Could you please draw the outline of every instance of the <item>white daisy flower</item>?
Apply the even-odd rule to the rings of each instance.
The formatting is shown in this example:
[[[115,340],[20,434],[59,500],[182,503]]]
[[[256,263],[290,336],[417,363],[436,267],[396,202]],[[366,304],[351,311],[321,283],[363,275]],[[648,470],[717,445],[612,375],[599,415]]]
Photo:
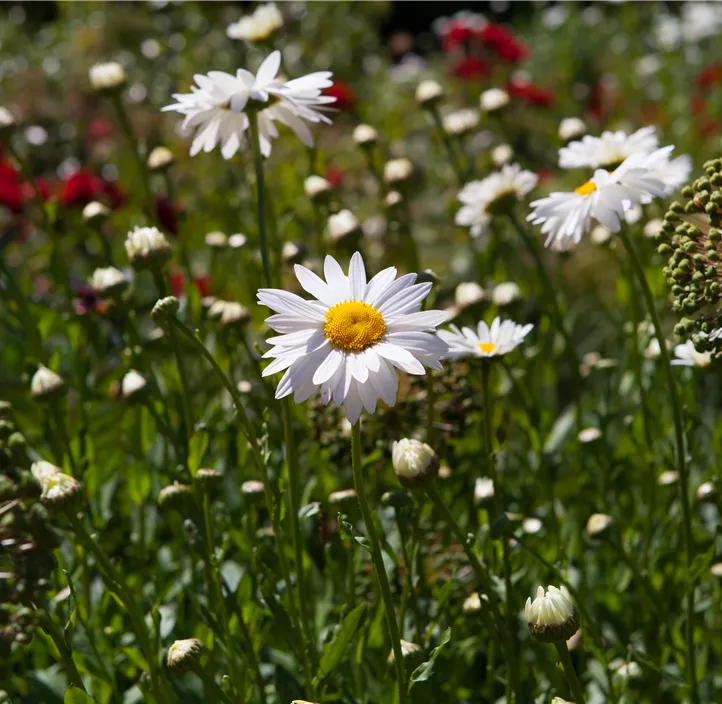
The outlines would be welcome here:
[[[655,164],[657,157],[655,152],[650,155],[636,154],[629,157],[611,173],[603,169],[597,169],[591,179],[571,192],[554,192],[547,197],[530,203],[533,211],[526,219],[534,224],[542,224],[541,230],[547,237],[545,244],[562,250],[579,243],[583,235],[591,229],[592,219],[597,221],[613,232],[618,232],[625,212],[634,204],[649,203],[653,198],[666,196],[666,187],[659,177],[659,170],[646,168],[647,163]],[[658,151],[669,153],[670,147]]]
[[[709,367],[712,363],[712,352],[698,352],[695,348],[694,344],[690,339],[686,343],[674,346],[674,353],[676,358],[672,360],[671,364],[677,366],[691,366],[701,368]]]
[[[384,269],[368,281],[361,255],[356,252],[351,259],[348,277],[333,257],[327,255],[324,265],[325,281],[303,266],[295,265],[296,276],[301,286],[315,298],[308,301],[292,293],[276,289],[261,289],[258,293],[259,302],[277,312],[265,321],[279,336],[266,340],[273,347],[263,356],[274,360],[262,373],[267,376],[286,370],[276,390],[277,400],[293,393],[296,404],[306,400],[320,387],[323,404],[328,404],[332,399],[338,406],[343,405],[346,417],[352,425],[357,421],[363,408],[373,414],[379,397],[391,407],[395,404],[398,387],[397,369],[416,375],[424,375],[424,366],[441,370],[439,359],[447,352],[447,345],[432,333],[445,320],[445,313],[437,310],[420,311],[422,302],[431,289],[432,283],[415,284],[416,274],[407,274],[396,279],[396,267]]]
[[[455,325],[450,325],[450,330],[441,330],[437,332],[438,337],[449,345],[449,351],[445,357],[453,359],[468,357],[479,357],[484,358],[501,356],[510,352],[520,345],[533,328],[533,324],[519,325],[510,320],[504,320],[497,316],[489,327],[484,321],[479,321],[476,332],[468,327],[459,328]]]
[[[281,60],[280,51],[274,51],[264,60],[255,76],[245,69],[238,69],[235,76],[221,71],[211,71],[207,75],[197,74],[193,77],[197,85],[191,86],[191,93],[172,95],[177,102],[164,107],[162,111],[175,111],[186,116],[181,126],[186,130],[196,130],[190,152],[192,157],[202,151],[209,152],[219,145],[224,158],[229,159],[239,150],[244,142],[244,135],[249,126],[248,110],[258,110],[259,139],[263,155],[268,156],[271,151],[271,140],[278,136],[276,121],[292,129],[305,145],[313,146],[313,137],[306,123],[332,122],[318,109],[335,101],[335,97],[322,95],[322,90],[332,85],[331,72],[317,72],[284,83],[277,76]]]
[[[579,141],[573,141],[559,150],[559,167],[564,168],[607,168],[617,166],[629,156],[639,153],[649,153],[659,148],[659,142],[654,125],[639,129],[630,135],[621,129],[615,132],[605,131],[598,137],[586,135]]]
[[[481,116],[479,111],[471,108],[464,108],[448,114],[443,117],[442,123],[444,131],[451,136],[461,136],[467,134],[479,125]]]
[[[499,172],[495,172],[480,181],[473,181],[466,184],[458,195],[458,200],[464,205],[456,214],[455,221],[457,225],[470,227],[472,238],[481,235],[493,216],[507,211],[510,205],[526,196],[536,185],[538,181],[537,175],[530,171],[524,170],[517,164],[505,164]]]
[[[267,40],[279,29],[283,26],[283,16],[275,3],[271,3],[258,5],[250,15],[241,17],[238,21],[229,25],[226,31],[227,36],[232,39],[240,39],[252,42],[257,42]]]

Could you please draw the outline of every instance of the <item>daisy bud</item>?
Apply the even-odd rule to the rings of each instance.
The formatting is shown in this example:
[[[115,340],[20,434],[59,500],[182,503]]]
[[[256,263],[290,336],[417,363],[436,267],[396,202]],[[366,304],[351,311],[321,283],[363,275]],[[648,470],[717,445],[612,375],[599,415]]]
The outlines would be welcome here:
[[[479,507],[487,507],[493,504],[495,494],[494,483],[491,478],[482,478],[480,477],[475,480],[474,493],[474,504]]]
[[[390,506],[397,509],[403,508],[411,504],[411,498],[405,491],[389,491],[382,494],[381,501],[384,506]]]
[[[392,460],[395,473],[401,484],[408,488],[417,487],[436,476],[439,466],[438,456],[430,446],[417,440],[405,438],[392,444]]]
[[[400,641],[401,649],[406,671],[411,672],[423,662],[425,658],[425,654],[423,649],[420,645],[401,639]],[[387,659],[387,663],[392,666],[395,662],[395,654],[392,649]]]
[[[525,613],[530,631],[535,638],[541,642],[550,643],[564,642],[568,639],[578,630],[580,623],[580,616],[566,587],[559,588],[549,585],[546,592],[541,585],[537,591],[537,596],[533,602],[528,598],[525,605]]]
[[[616,658],[608,664],[615,676],[623,680],[632,680],[641,679],[643,672],[639,664],[635,661],[626,662],[621,658]]]
[[[492,161],[497,168],[501,168],[505,164],[509,163],[512,159],[514,155],[513,148],[507,144],[501,144],[494,148],[491,152]]]
[[[209,490],[209,491],[214,489],[221,485],[223,481],[223,477],[222,473],[214,469],[208,468],[201,468],[197,471],[195,479],[203,488]]]
[[[459,137],[467,134],[478,126],[480,121],[480,114],[478,110],[466,108],[451,113],[445,116],[442,121],[445,132],[451,136]]]
[[[158,146],[151,151],[147,159],[147,167],[152,171],[160,171],[169,168],[174,162],[174,156],[171,150],[164,146]]]
[[[678,472],[671,470],[667,470],[669,471],[662,472],[658,478],[658,484],[661,486],[669,486],[677,482],[679,478]]]
[[[124,399],[136,398],[141,395],[147,386],[147,381],[141,374],[134,370],[129,370],[123,377],[121,383],[121,394]]]
[[[241,484],[241,493],[252,501],[254,502],[263,500],[265,493],[263,481],[255,480],[247,480]]]
[[[228,246],[234,249],[239,249],[245,246],[247,239],[245,235],[241,233],[236,233],[229,236],[228,241]]]
[[[531,517],[523,519],[522,524],[522,530],[525,534],[529,535],[533,535],[537,534],[542,531],[543,526],[543,522],[539,518],[535,517]]]
[[[391,159],[384,165],[383,176],[384,182],[389,185],[394,185],[407,182],[412,176],[414,172],[414,167],[411,161],[406,158]]]
[[[591,515],[586,524],[585,532],[589,538],[593,538],[598,537],[605,533],[613,522],[613,518],[606,514],[596,513]]]
[[[352,235],[357,235],[361,233],[360,224],[355,215],[349,209],[344,209],[333,215],[328,218],[327,226],[328,234],[333,241],[337,242]]]
[[[222,326],[229,328],[243,327],[250,319],[250,313],[244,306],[237,302],[230,302],[225,302],[220,317],[220,322]]]
[[[329,504],[334,507],[342,510],[350,506],[356,506],[357,496],[355,489],[346,489],[333,492],[329,495],[328,500]]]
[[[113,266],[95,269],[89,281],[90,286],[101,296],[110,298],[117,297],[125,291],[129,283],[124,273]]]
[[[179,309],[180,303],[177,297],[169,296],[158,300],[151,311],[151,317],[156,324],[160,325],[164,322],[175,316]]]
[[[706,481],[697,488],[696,497],[700,502],[711,501],[715,499],[717,495],[717,490],[714,482],[710,481]]]
[[[43,402],[57,398],[63,395],[66,391],[66,385],[63,379],[54,372],[41,364],[33,376],[31,382],[31,393],[33,398],[37,401]]]
[[[377,130],[371,126],[366,124],[360,124],[353,130],[352,138],[356,145],[362,148],[371,148],[376,144],[378,137]]]
[[[62,472],[60,468],[46,461],[39,461],[32,464],[31,469],[32,475],[40,486],[41,490],[40,502],[50,510],[61,512],[66,510],[79,501],[82,491],[79,482],[72,477]]]
[[[281,258],[286,263],[299,263],[303,258],[304,252],[303,248],[294,242],[288,241],[282,245]]]
[[[601,429],[594,427],[589,427],[581,430],[578,434],[578,439],[580,443],[586,444],[591,443],[599,439],[602,435]]]
[[[416,89],[415,98],[417,102],[424,107],[430,107],[436,104],[442,99],[444,94],[442,86],[436,80],[425,80],[420,83]]]
[[[711,565],[710,570],[711,575],[717,577],[722,577],[722,563],[715,563]]]
[[[128,233],[125,243],[126,251],[131,264],[137,269],[152,268],[159,267],[172,257],[172,247],[163,234],[155,227],[137,227]]]
[[[193,638],[188,639],[176,640],[169,649],[167,657],[167,663],[169,670],[175,673],[183,673],[196,668],[200,665],[200,660],[206,648],[200,640]]]
[[[229,25],[226,30],[227,36],[232,39],[241,39],[252,43],[265,41],[271,38],[277,31],[283,27],[283,15],[274,2],[259,4],[251,14],[242,17],[236,22]]]
[[[11,112],[4,107],[0,106],[0,134],[6,134],[10,132],[17,124],[15,119]]]
[[[325,202],[333,191],[333,185],[326,179],[317,175],[311,175],[304,180],[304,190],[307,197],[315,202]]]
[[[206,234],[205,239],[205,245],[213,249],[224,249],[227,245],[228,239],[225,233],[218,231],[214,231]]]
[[[485,594],[480,594],[475,592],[465,599],[463,606],[463,613],[467,615],[472,615],[480,612],[482,608],[482,601],[488,604],[488,596]]]
[[[4,400],[0,400],[0,418],[8,418],[12,416],[13,409],[11,402]]]
[[[464,308],[476,304],[485,300],[486,295],[482,287],[477,282],[463,282],[456,287],[454,299],[455,305],[459,308]]]
[[[95,225],[102,224],[110,216],[110,209],[103,204],[97,201],[91,201],[84,207],[82,212],[83,218],[87,223]]]
[[[499,110],[507,105],[510,100],[508,93],[501,89],[493,88],[483,92],[480,97],[480,106],[482,111],[489,113]]]
[[[118,62],[108,62],[106,63],[99,63],[90,68],[89,74],[90,82],[93,89],[98,92],[106,92],[116,90],[122,88],[125,84],[127,80],[126,74],[124,69]]]
[[[188,501],[192,495],[192,490],[190,486],[174,482],[174,483],[161,489],[157,497],[158,507],[166,509],[175,509],[181,512],[186,506]]]
[[[648,221],[645,225],[643,231],[644,236],[648,238],[652,239],[658,236],[662,230],[663,225],[664,221],[658,218]]]
[[[385,196],[384,201],[385,206],[390,210],[394,209],[401,204],[403,200],[403,196],[397,191],[391,191]]]
[[[208,308],[207,313],[207,317],[212,320],[220,320],[222,316],[226,306],[227,301],[220,299],[215,299]]]
[[[504,282],[494,287],[491,296],[492,301],[496,306],[501,307],[507,306],[521,298],[521,291],[518,285],[513,282]]]
[[[556,696],[552,698],[551,703],[552,704],[575,704],[572,702],[567,701],[569,700],[565,700],[560,697]]]
[[[565,118],[560,122],[558,130],[558,135],[563,142],[567,142],[583,135],[586,133],[586,125],[582,120],[576,117],[572,117],[568,118]]]

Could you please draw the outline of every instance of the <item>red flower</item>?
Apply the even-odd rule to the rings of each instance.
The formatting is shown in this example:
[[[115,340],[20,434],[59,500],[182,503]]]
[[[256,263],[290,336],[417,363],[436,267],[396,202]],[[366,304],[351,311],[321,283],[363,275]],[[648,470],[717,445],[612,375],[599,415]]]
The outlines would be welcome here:
[[[707,106],[707,101],[705,97],[699,96],[693,96],[690,102],[690,111],[692,115],[699,115],[703,114],[706,110]]]
[[[443,51],[449,53],[458,47],[469,41],[473,36],[473,30],[469,25],[462,21],[456,20],[452,20],[446,28],[443,37]]]
[[[52,189],[48,181],[42,178],[34,179],[34,190],[28,182],[23,183],[22,187],[25,200],[28,200],[35,197],[35,190],[43,201],[48,201],[52,194]]]
[[[161,226],[161,229],[170,234],[176,236],[178,235],[178,224],[177,217],[182,211],[181,207],[177,205],[174,207],[168,199],[164,197],[155,197],[155,205],[156,215]]]
[[[90,141],[98,141],[108,137],[112,134],[113,130],[112,124],[106,117],[95,117],[89,121],[86,133],[87,137]]]
[[[490,73],[490,66],[482,60],[474,56],[467,56],[458,60],[454,65],[452,71],[455,76],[463,80],[471,80],[486,76]]]
[[[179,299],[184,294],[185,278],[183,272],[179,269],[173,269],[169,275],[171,291],[172,295]]]
[[[493,48],[501,60],[508,63],[516,63],[524,59],[528,56],[529,52],[528,48],[508,29],[502,25],[489,23],[480,30],[477,35],[483,43]]]
[[[193,281],[195,286],[199,292],[202,297],[210,296],[211,280],[210,276],[206,274],[201,276],[196,276]]]
[[[116,182],[104,182],[103,189],[103,196],[108,202],[110,207],[114,210],[120,208],[126,201],[126,195]]]
[[[356,102],[356,96],[351,86],[344,82],[336,80],[331,86],[323,91],[323,95],[335,97],[336,101],[330,105],[340,110],[349,110],[353,108]]]
[[[59,195],[60,202],[65,206],[84,205],[94,200],[96,200],[105,193],[105,183],[102,178],[88,170],[81,169],[73,174],[62,182]]]
[[[330,166],[326,171],[324,176],[326,180],[330,182],[332,186],[336,189],[340,188],[344,177],[344,171],[336,167]]]
[[[703,69],[698,75],[696,79],[696,82],[699,88],[706,89],[710,89],[716,84],[722,82],[722,64],[710,64]]]
[[[0,162],[0,203],[11,211],[16,213],[21,211],[25,199],[22,188],[20,174],[8,162]]]
[[[551,90],[522,81],[516,80],[509,83],[507,87],[507,91],[512,98],[517,98],[536,106],[545,107],[552,105],[555,100],[555,95]]]

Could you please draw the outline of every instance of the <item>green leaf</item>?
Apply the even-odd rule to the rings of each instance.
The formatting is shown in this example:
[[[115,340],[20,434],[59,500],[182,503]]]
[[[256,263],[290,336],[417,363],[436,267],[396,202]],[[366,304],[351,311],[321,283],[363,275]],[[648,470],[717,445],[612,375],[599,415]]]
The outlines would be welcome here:
[[[553,454],[559,450],[571,432],[574,421],[574,407],[569,407],[557,418],[545,442],[543,450],[545,454]]]
[[[190,439],[189,446],[188,466],[191,476],[195,477],[196,474],[201,465],[210,441],[210,436],[206,429],[199,429],[195,431]]]
[[[70,605],[70,612],[68,620],[64,628],[64,638],[69,651],[72,652],[72,643],[76,620],[77,597],[72,580],[68,571],[67,570],[63,570],[67,580],[71,594]]]
[[[366,615],[367,608],[364,604],[360,604],[346,615],[334,638],[324,645],[323,653],[320,664],[318,682],[322,681],[330,675],[338,668],[348,655],[349,647],[353,638],[359,629]]]
[[[349,522],[342,520],[342,514],[338,513],[339,521],[339,530],[341,537],[345,540],[350,540],[355,542],[364,548],[371,554],[371,547],[369,542],[364,536],[357,536],[354,527]]]
[[[432,650],[429,660],[423,663],[415,669],[410,678],[409,692],[414,683],[428,680],[433,675],[434,663],[443,647],[451,640],[451,629],[447,628],[443,634],[440,642],[438,646]]]
[[[710,567],[716,556],[716,546],[714,542],[707,551],[696,555],[687,573],[687,591],[693,587],[702,575],[708,572]]]
[[[87,704],[90,702],[94,702],[95,700],[82,690],[79,688],[72,685],[65,691],[63,700],[64,704]]]

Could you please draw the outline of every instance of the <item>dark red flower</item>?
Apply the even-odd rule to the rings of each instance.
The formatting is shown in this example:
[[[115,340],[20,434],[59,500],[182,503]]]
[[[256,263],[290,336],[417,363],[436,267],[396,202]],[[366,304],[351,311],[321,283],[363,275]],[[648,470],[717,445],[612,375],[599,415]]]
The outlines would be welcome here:
[[[34,179],[34,190],[28,182],[23,184],[23,192],[26,200],[35,197],[35,190],[38,194],[43,201],[48,201],[52,194],[52,188],[49,182],[45,179],[41,178]]]
[[[326,171],[324,178],[331,183],[332,187],[336,189],[340,188],[343,181],[344,176],[344,172],[339,168],[331,166]]]
[[[447,26],[444,32],[443,40],[442,44],[444,52],[449,53],[453,51],[458,47],[462,46],[472,38],[474,33],[472,28],[466,23],[460,20],[452,20]]]
[[[690,111],[692,115],[699,115],[703,114],[706,110],[707,106],[707,99],[701,96],[692,96],[690,103]]]
[[[697,75],[696,82],[699,88],[706,89],[712,88],[714,85],[722,82],[722,64],[711,64],[707,66]]]
[[[96,117],[91,119],[87,127],[86,136],[91,141],[97,141],[109,137],[113,131],[113,125],[106,117]]]
[[[210,276],[206,274],[201,276],[196,276],[193,281],[195,286],[199,292],[202,297],[210,296],[211,284],[211,280]]]
[[[88,285],[83,284],[75,286],[75,291],[77,295],[72,301],[72,307],[77,315],[86,315],[94,312],[102,315],[106,313],[107,309],[107,305],[92,287]]]
[[[499,58],[506,63],[516,63],[526,58],[529,53],[527,46],[520,41],[509,29],[502,25],[493,23],[489,23],[476,33],[478,38],[485,44],[493,49]]]
[[[473,56],[465,56],[457,61],[454,65],[452,71],[455,76],[463,80],[471,80],[487,76],[490,72],[490,67],[488,63],[477,57]]]
[[[16,170],[7,162],[0,162],[0,203],[11,211],[16,213],[21,211],[25,199],[21,183],[21,174]]]
[[[525,82],[516,80],[510,82],[507,87],[507,91],[510,97],[522,100],[530,104],[542,107],[547,107],[553,104],[555,100],[555,95],[551,90]]]
[[[180,298],[184,293],[185,281],[185,277],[183,273],[180,269],[174,268],[176,269],[171,270],[169,277],[170,281],[171,292],[173,296]]]
[[[342,81],[336,80],[331,86],[323,91],[324,95],[337,98],[335,102],[329,105],[340,110],[349,110],[353,108],[356,103],[356,95],[350,85]]]
[[[177,216],[182,212],[182,208],[178,204],[174,207],[168,199],[164,197],[155,197],[155,205],[156,215],[163,231],[174,236],[178,236],[178,223]]]
[[[123,206],[126,201],[126,194],[116,182],[104,182],[103,193],[103,199],[107,201],[111,209],[115,210]]]
[[[99,199],[105,192],[105,182],[98,176],[89,170],[81,169],[65,179],[61,182],[59,197],[61,203],[66,206],[85,205],[91,201]]]

